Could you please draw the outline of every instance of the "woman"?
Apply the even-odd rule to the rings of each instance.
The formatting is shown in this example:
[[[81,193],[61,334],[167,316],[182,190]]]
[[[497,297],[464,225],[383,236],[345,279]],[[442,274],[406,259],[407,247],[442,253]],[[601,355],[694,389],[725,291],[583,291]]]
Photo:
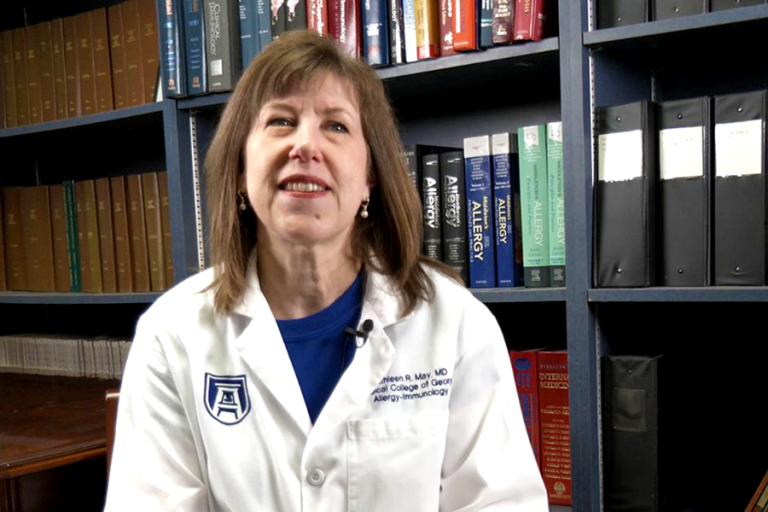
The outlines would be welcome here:
[[[122,387],[107,510],[228,511],[440,511],[461,510],[547,511],[547,500],[522,420],[504,340],[494,317],[440,265],[420,257],[420,205],[401,159],[401,145],[382,84],[368,66],[344,57],[331,41],[306,33],[292,33],[271,44],[247,69],[225,110],[206,160],[214,266],[165,293],[140,320]]]

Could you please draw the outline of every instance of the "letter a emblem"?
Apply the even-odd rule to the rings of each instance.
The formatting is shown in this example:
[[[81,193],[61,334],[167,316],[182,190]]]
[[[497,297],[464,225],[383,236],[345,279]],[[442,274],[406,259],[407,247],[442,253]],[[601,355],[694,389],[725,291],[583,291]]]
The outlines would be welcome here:
[[[219,376],[206,373],[205,378],[205,401],[206,409],[213,418],[225,425],[233,425],[242,421],[250,411],[251,407],[247,386],[246,375],[232,376]]]

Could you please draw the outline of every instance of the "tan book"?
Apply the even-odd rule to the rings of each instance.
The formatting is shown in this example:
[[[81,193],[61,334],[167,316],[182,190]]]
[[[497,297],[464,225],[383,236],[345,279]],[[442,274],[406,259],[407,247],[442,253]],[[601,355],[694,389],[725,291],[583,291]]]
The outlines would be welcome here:
[[[138,6],[138,0],[128,0],[120,4],[123,24],[124,44],[126,60],[126,75],[128,95],[128,102],[129,106],[143,105],[145,97],[144,89],[143,68],[141,48],[141,37]]]
[[[107,7],[109,38],[110,36],[110,50],[112,79],[114,106],[116,109],[125,108],[128,104],[127,80],[125,67],[126,63],[123,32],[121,6],[118,4]]]
[[[1,189],[2,203],[2,217],[4,236],[5,260],[7,283],[8,289],[14,291],[27,291],[27,283],[24,265],[23,240],[20,207],[20,187],[7,187]]]
[[[40,69],[40,84],[42,100],[42,122],[48,122],[56,119],[56,101],[54,77],[54,69],[52,47],[52,35],[50,22],[44,22],[35,26],[37,31],[38,58]]]
[[[49,186],[50,200],[51,228],[52,233],[55,289],[56,292],[71,292],[69,243],[68,238],[64,186],[59,184]]]
[[[111,198],[110,185],[109,178],[95,179],[96,199],[100,244],[100,250],[103,293],[117,293],[117,278],[115,264],[115,250]]]
[[[144,203],[150,277],[151,291],[161,291],[167,289],[165,275],[165,264],[163,248],[163,239],[161,207],[157,173],[147,173],[141,175],[141,179]]]
[[[75,15],[78,55],[80,91],[81,111],[81,115],[85,116],[93,114],[97,112],[96,101],[96,92],[93,51],[90,17],[88,12],[83,12]]]
[[[53,242],[51,229],[50,204],[48,186],[43,186],[22,187],[19,194],[22,226],[25,273],[27,277],[27,286],[29,291],[40,292],[54,291],[55,287],[54,273]]]
[[[3,66],[2,55],[2,40],[0,34],[0,129],[5,128],[5,124],[6,118],[5,112],[4,87],[3,85],[4,81]]]
[[[150,282],[146,227],[145,223],[144,204],[141,179],[139,175],[128,175],[126,179],[126,186],[129,221],[129,229],[131,236],[131,251],[133,267],[134,292],[150,292]]]
[[[6,276],[5,253],[4,243],[2,213],[2,194],[0,194],[0,291],[7,291],[8,289],[7,281]]]
[[[29,114],[30,124],[38,124],[42,122],[42,98],[40,61],[38,53],[38,38],[36,26],[28,26],[24,28],[25,52],[25,64],[27,72],[27,90],[29,98]]]
[[[87,218],[85,208],[85,181],[75,182],[75,198],[77,217],[77,230],[78,250],[80,258],[81,280],[81,288],[82,292],[93,293],[92,274],[90,271],[90,259],[89,240],[87,236]]]
[[[17,126],[16,115],[16,96],[14,71],[12,33],[11,31],[0,32],[0,60],[2,64],[3,85],[2,91],[5,109],[5,127],[9,128]]]
[[[56,120],[67,119],[67,100],[66,77],[64,51],[63,20],[58,18],[51,21],[51,50],[53,61],[53,70],[54,82],[55,98]]]
[[[117,283],[118,292],[123,293],[134,292],[133,281],[133,271],[131,249],[131,244],[124,177],[116,177],[110,178],[110,184],[112,204],[112,212],[115,244]]]
[[[101,257],[99,227],[95,184],[94,180],[86,180],[83,187],[84,195],[84,205],[86,220],[86,230],[85,235],[88,241],[89,261],[88,267],[84,267],[90,272],[91,284],[94,293],[99,293],[103,292],[102,268]]]
[[[158,182],[160,194],[161,208],[161,214],[163,237],[163,249],[165,265],[166,283],[168,288],[173,287],[175,280],[173,266],[173,257],[172,230],[170,216],[170,204],[168,186],[168,171],[158,172]]]
[[[141,46],[143,69],[144,98],[145,103],[153,103],[155,100],[156,90],[160,71],[159,58],[159,43],[157,21],[156,0],[138,0],[138,4],[139,18],[141,30]]]
[[[25,32],[24,28],[12,29],[13,50],[14,72],[16,95],[16,116],[17,126],[22,126],[30,124],[29,105],[29,96],[27,84]]]
[[[66,85],[67,111],[67,118],[77,117],[81,115],[80,86],[79,76],[80,76],[79,66],[77,36],[75,16],[67,17],[62,19],[63,29],[64,53]]]
[[[91,25],[93,48],[94,67],[96,88],[96,104],[98,112],[104,112],[114,110],[113,94],[112,89],[112,78],[110,58],[110,47],[106,8],[99,8],[89,12]]]

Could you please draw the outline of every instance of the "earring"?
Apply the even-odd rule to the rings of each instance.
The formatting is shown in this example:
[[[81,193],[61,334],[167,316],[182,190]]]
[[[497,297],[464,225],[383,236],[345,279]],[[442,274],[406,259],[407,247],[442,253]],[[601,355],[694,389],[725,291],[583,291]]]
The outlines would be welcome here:
[[[247,208],[246,200],[245,196],[242,191],[238,191],[237,194],[239,199],[238,202],[238,207],[241,212],[244,212]]]
[[[361,218],[366,219],[367,219],[369,215],[368,210],[367,211],[370,201],[370,199],[366,197],[363,201],[361,205],[362,209],[360,213]]]

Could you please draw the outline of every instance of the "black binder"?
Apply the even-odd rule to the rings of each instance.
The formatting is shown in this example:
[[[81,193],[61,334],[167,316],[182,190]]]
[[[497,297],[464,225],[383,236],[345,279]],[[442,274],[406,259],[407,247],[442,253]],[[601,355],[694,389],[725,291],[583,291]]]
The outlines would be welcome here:
[[[655,283],[655,186],[657,170],[655,114],[655,104],[645,101],[598,109],[598,143],[595,158],[597,171],[594,208],[595,229],[594,270],[597,287],[637,287],[650,286]]]
[[[659,207],[659,279],[662,286],[706,286],[710,284],[711,180],[712,102],[710,98],[690,99],[659,104],[659,175],[657,203]]]
[[[648,0],[600,0],[597,4],[597,13],[598,29],[617,27],[646,22],[650,20],[650,12]]]
[[[670,19],[704,13],[708,12],[708,0],[652,0],[652,15],[651,19],[658,20]]]
[[[605,510],[613,512],[658,512],[664,501],[660,492],[666,492],[660,487],[659,440],[659,368],[662,357],[628,356],[610,356],[602,358],[603,388],[603,400],[604,504]]]
[[[754,92],[715,97],[715,195],[714,249],[715,285],[764,285],[766,272],[766,204],[765,153],[766,90]]]
[[[440,154],[440,171],[442,191],[442,238],[443,258],[444,262],[459,273],[465,283],[469,283],[468,238],[467,215],[466,209],[467,201],[466,197],[465,178],[464,155],[463,151],[453,151]]]
[[[711,11],[718,11],[742,7],[757,5],[761,5],[765,3],[765,0],[711,0]]]
[[[441,262],[443,258],[442,245],[442,219],[440,173],[440,158],[438,153],[424,155],[422,159],[422,195],[423,217],[423,253],[428,257]]]

